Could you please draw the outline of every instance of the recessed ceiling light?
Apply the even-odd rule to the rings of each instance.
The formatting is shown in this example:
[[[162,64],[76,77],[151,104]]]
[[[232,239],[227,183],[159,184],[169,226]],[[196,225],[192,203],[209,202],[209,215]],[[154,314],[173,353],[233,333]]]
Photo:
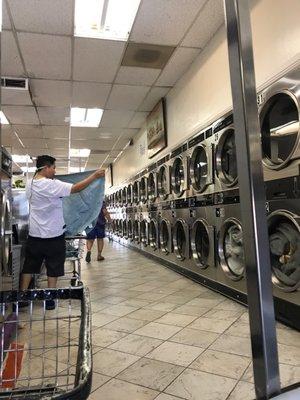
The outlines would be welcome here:
[[[101,109],[94,108],[90,109],[84,108],[71,108],[71,126],[74,127],[98,127],[101,120],[103,114],[103,110]]]
[[[7,119],[5,115],[1,110],[0,112],[0,120],[1,124],[7,125],[8,123],[9,125],[9,121]]]
[[[33,163],[32,159],[27,155],[12,155],[12,160],[17,163]]]
[[[71,148],[70,151],[70,157],[79,157],[84,158],[89,157],[91,150],[89,149],[77,149]]]
[[[104,39],[119,40],[127,40],[131,30],[139,5],[141,0],[90,0],[87,7],[87,0],[76,0],[75,7],[75,27],[74,36],[89,37]]]

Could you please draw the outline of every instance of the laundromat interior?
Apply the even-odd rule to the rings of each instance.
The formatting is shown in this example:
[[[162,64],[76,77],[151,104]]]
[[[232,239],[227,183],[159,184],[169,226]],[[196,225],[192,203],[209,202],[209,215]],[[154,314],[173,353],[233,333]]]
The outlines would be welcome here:
[[[300,396],[300,0],[3,0],[1,38],[1,165],[0,392],[0,399],[183,400],[298,400]],[[37,168],[37,158],[43,155],[54,157],[56,178],[73,186],[95,173],[99,175],[68,197],[58,196],[55,204],[64,212],[65,245],[64,276],[59,276],[57,286],[50,286],[47,259],[42,257],[40,271],[33,274],[28,288],[24,290],[22,269],[28,255],[29,231],[36,205],[32,199],[32,185],[36,178],[51,179]],[[81,223],[81,227],[69,235],[67,218]],[[87,246],[95,239],[92,250]]]

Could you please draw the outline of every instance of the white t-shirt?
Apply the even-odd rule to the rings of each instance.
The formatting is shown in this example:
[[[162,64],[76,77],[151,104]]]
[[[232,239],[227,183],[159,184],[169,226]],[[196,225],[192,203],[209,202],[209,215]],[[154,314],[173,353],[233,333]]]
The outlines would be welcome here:
[[[43,178],[29,181],[26,187],[26,194],[30,205],[29,228],[29,235],[34,237],[43,238],[50,238],[60,236],[64,233],[64,223],[62,202],[62,198],[70,195],[71,193],[72,184],[53,179]]]

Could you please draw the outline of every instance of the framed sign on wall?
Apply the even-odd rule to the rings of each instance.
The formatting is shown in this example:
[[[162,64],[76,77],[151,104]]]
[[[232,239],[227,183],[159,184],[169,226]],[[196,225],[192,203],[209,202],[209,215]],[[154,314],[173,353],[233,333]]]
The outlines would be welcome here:
[[[147,117],[146,125],[147,129],[147,137],[148,157],[151,158],[154,156],[167,146],[167,137],[165,104],[165,100],[163,97],[156,105]]]

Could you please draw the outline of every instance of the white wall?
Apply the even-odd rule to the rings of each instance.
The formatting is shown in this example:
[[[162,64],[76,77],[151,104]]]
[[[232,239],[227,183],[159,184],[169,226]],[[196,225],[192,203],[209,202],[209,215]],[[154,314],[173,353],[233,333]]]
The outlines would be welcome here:
[[[134,140],[135,144],[127,149],[114,165],[114,186],[120,186],[124,182],[146,166],[160,158],[172,148],[191,135],[226,112],[231,106],[231,96],[227,46],[225,27],[222,27],[186,73],[167,96],[167,111],[168,147],[156,157],[150,160],[147,157],[147,150],[141,155],[141,148],[146,149],[147,142],[145,129],[142,129]],[[260,0],[253,9],[251,15],[257,88],[259,88],[264,84],[300,58],[300,26],[299,22],[300,10],[300,0]]]

